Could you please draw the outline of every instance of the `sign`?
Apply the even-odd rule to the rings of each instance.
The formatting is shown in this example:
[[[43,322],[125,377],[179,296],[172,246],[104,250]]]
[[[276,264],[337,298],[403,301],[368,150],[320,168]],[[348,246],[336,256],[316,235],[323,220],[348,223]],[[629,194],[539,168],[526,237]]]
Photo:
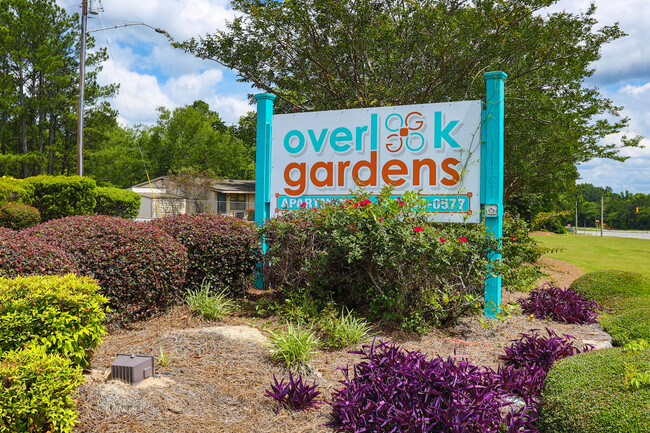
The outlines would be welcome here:
[[[376,195],[384,185],[393,184],[396,197],[408,190],[419,191],[426,201],[426,210],[431,213],[432,220],[440,222],[480,222],[480,184],[481,180],[480,149],[481,101],[462,101],[458,102],[276,115],[272,119],[270,195],[270,213],[274,215],[303,207],[318,207],[321,203],[350,196],[350,191],[356,189],[355,178],[366,191]]]

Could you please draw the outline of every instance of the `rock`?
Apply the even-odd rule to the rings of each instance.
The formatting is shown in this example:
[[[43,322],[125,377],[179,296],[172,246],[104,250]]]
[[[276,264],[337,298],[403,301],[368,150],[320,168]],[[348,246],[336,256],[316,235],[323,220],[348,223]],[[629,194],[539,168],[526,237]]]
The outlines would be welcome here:
[[[235,326],[222,326],[187,329],[181,331],[188,334],[211,334],[226,339],[263,345],[269,342],[268,338],[263,335],[258,329],[243,325],[239,325]]]
[[[593,350],[598,350],[612,348],[611,338],[608,340],[584,340],[582,341],[583,345],[590,345],[594,346]]]

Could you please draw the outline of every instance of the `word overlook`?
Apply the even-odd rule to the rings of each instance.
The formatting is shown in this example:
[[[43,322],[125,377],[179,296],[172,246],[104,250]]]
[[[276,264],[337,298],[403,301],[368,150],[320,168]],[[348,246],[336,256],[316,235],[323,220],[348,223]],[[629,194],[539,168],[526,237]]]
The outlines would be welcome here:
[[[316,207],[320,202],[349,196],[349,191],[358,184],[373,193],[388,183],[394,185],[396,195],[407,190],[419,190],[427,200],[431,212],[448,214],[445,220],[461,220],[474,213],[478,214],[478,196],[480,189],[480,102],[476,100],[442,104],[432,104],[276,115],[273,119],[271,166],[271,209],[276,213],[305,206]]]

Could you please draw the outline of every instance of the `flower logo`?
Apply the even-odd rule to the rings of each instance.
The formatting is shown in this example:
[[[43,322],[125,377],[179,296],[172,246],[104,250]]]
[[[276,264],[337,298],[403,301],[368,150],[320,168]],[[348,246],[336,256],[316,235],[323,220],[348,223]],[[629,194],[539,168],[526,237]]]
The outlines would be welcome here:
[[[411,112],[404,118],[398,113],[392,113],[386,118],[385,125],[388,130],[394,133],[387,137],[389,142],[385,144],[388,151],[394,153],[399,152],[404,146],[412,152],[416,152],[422,149],[425,143],[424,136],[419,132],[414,132],[421,130],[424,125],[424,119],[422,114],[418,112]]]

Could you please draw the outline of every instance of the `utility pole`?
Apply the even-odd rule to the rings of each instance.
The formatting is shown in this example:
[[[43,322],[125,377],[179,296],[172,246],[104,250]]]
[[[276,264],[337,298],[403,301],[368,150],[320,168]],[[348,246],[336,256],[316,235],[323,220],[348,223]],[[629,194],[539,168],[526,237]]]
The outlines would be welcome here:
[[[603,235],[604,217],[604,196],[601,196],[601,217],[600,230],[601,238]]]
[[[575,208],[575,234],[578,234],[578,202],[576,199]]]
[[[80,75],[79,90],[78,113],[78,125],[77,148],[77,171],[79,176],[83,176],[83,133],[84,111],[85,72],[86,44],[87,17],[88,11],[88,0],[82,0],[81,27],[80,42]]]

